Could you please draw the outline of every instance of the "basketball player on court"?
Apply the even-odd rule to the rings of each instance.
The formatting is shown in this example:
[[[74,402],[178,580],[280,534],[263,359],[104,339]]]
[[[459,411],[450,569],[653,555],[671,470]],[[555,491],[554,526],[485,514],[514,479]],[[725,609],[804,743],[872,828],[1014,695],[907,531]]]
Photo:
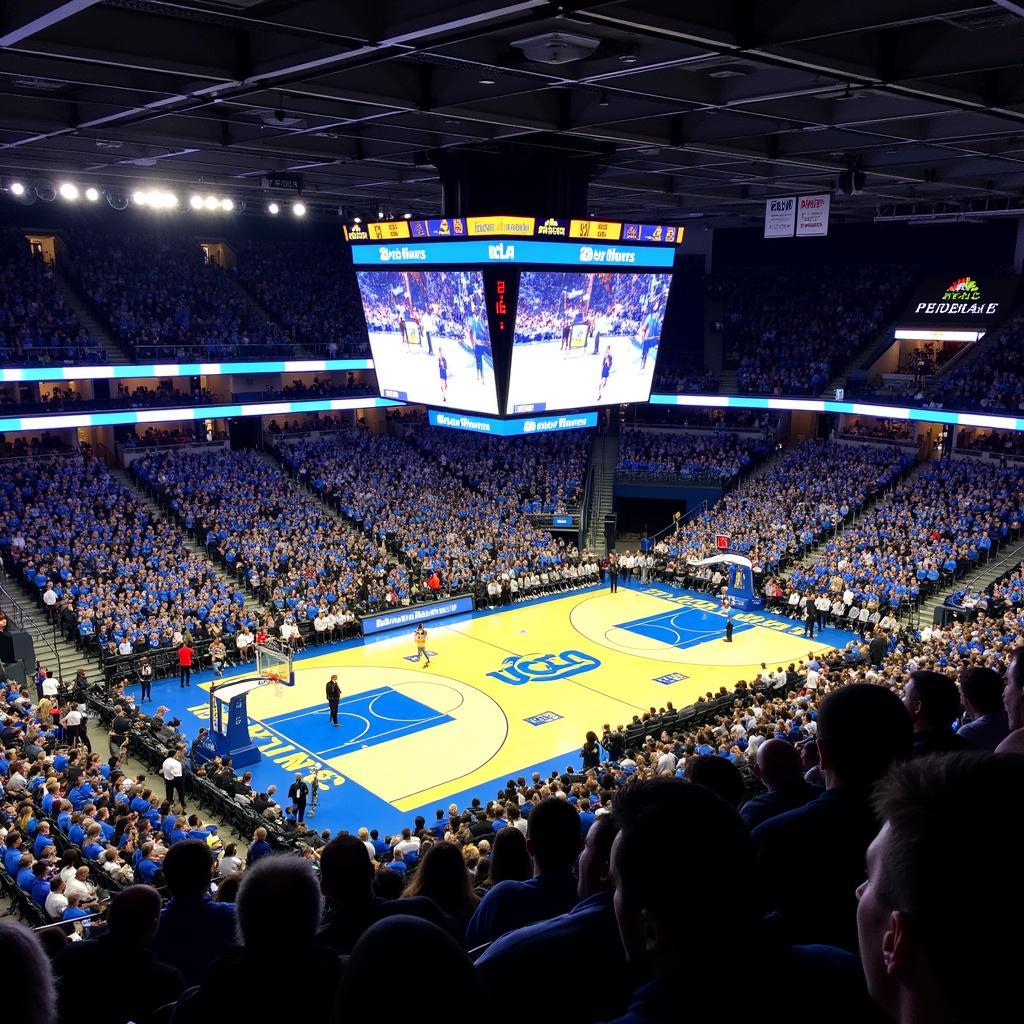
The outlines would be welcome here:
[[[447,361],[442,350],[439,346],[437,360],[442,401],[447,402],[448,372]]]
[[[427,632],[421,623],[416,629],[414,635],[417,651],[417,663],[424,659],[426,663],[425,667],[429,667],[431,663],[426,648]]]
[[[474,356],[477,381],[481,384],[485,383],[484,368],[483,362],[487,343],[487,330],[486,325],[479,314],[475,305],[471,305],[471,312],[467,322],[467,328],[469,344]]]
[[[600,399],[607,384],[612,367],[613,361],[611,347],[608,345],[602,364],[601,373],[601,377],[597,399]]]

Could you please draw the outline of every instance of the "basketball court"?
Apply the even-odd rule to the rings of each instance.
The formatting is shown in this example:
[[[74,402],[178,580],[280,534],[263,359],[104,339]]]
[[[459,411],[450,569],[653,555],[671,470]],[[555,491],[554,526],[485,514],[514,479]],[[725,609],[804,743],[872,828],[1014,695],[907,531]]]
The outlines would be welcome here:
[[[725,617],[718,603],[703,595],[653,583],[642,587],[599,588],[427,626],[431,665],[418,664],[411,631],[315,652],[294,662],[295,686],[262,686],[248,693],[249,730],[263,757],[252,769],[257,789],[277,782],[281,799],[294,772],[316,773],[321,786],[319,807],[311,825],[352,830],[364,825],[390,831],[454,802],[463,807],[473,795],[486,802],[512,777],[576,765],[586,731],[621,724],[667,701],[682,709],[703,693],[755,677],[763,660],[774,668],[828,647],[843,647],[851,634],[828,628],[811,644],[803,635],[803,623],[763,613],[735,613],[733,643],[724,641]],[[173,680],[157,685],[155,699],[170,706],[190,736],[209,720],[208,681],[184,691]],[[337,672],[342,693],[337,727],[330,722],[324,684]]]

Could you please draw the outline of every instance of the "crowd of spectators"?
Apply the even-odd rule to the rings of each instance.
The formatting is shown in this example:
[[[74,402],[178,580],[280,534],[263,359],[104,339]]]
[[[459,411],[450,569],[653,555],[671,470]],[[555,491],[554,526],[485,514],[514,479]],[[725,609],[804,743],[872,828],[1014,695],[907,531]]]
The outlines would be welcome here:
[[[986,452],[1015,457],[1024,456],[1024,435],[1016,432],[993,430],[972,429],[958,431],[956,439],[956,447],[958,451]]]
[[[199,444],[225,440],[227,435],[223,432],[206,429],[205,425],[193,423],[190,428],[161,428],[152,426],[144,428],[134,427],[119,429],[116,435],[116,442],[121,448],[128,449],[156,447],[168,447]]]
[[[61,268],[77,283],[116,341],[140,362],[258,358],[290,354],[295,350],[292,341],[280,327],[264,319],[223,269],[207,259],[199,244],[188,236],[73,231],[64,233],[68,251]]]
[[[677,393],[716,394],[719,389],[718,375],[710,370],[686,370],[671,366],[662,366],[660,360],[655,370],[652,393]]]
[[[381,550],[367,537],[318,504],[284,472],[252,449],[195,453],[170,451],[134,461],[130,470],[176,516],[182,526],[204,544],[208,553],[254,592],[272,611],[276,624],[312,624],[321,610],[351,619],[352,614],[398,604],[411,596],[408,570]]]
[[[368,355],[369,351],[354,271],[340,244],[308,241],[297,243],[244,241],[232,243],[239,255],[235,271],[237,277],[282,326],[291,338],[317,355],[330,358]]]
[[[654,550],[665,570],[672,574],[689,560],[697,560],[717,554],[716,536],[728,535],[731,549],[750,557],[757,575],[774,572],[827,533],[838,528],[852,514],[914,464],[914,455],[885,445],[850,445],[816,440],[803,443],[777,457],[763,472],[752,476],[726,495],[712,508],[680,524],[674,532],[658,541]]]
[[[0,232],[0,362],[6,364],[55,365],[104,362],[102,347],[85,329],[57,291],[52,268],[38,255],[32,253],[24,234],[15,228],[2,228]]]
[[[769,444],[758,437],[724,431],[703,434],[675,433],[653,430],[632,429],[624,431],[620,438],[616,474],[637,478],[675,481],[706,480],[722,485],[746,470],[769,452]]]
[[[116,479],[98,459],[71,456],[5,465],[0,470],[0,546],[5,560],[58,621],[64,634],[104,658],[156,651],[177,644],[185,633],[197,639],[215,635],[232,635],[251,620],[242,589],[219,580],[209,560],[189,550],[180,534],[152,513],[129,486]]]
[[[935,460],[921,472],[901,482],[891,493],[815,552],[813,563],[793,570],[790,583],[802,593],[821,595],[845,604],[847,614],[851,606],[891,610],[896,613],[917,602],[921,594],[970,571],[1007,540],[1018,538],[1024,523],[1024,469],[963,460]]]
[[[948,895],[972,857],[1007,863],[1024,839],[1015,809],[1024,793],[1024,617],[1018,609],[965,624],[900,631],[879,649],[855,642],[845,651],[818,651],[677,710],[669,703],[587,737],[577,760],[562,772],[510,779],[492,798],[453,804],[394,833],[316,834],[217,758],[199,763],[198,744],[186,749],[174,727],[121,705],[109,716],[110,760],[81,750],[75,695],[33,698],[29,689],[8,686],[4,695],[0,855],[4,882],[28,920],[65,922],[31,943],[34,1008],[51,1007],[65,1022],[76,1012],[65,1000],[115,954],[132,1001],[104,1012],[104,1020],[152,1022],[159,1006],[176,1002],[174,1020],[295,1005],[289,987],[252,985],[253,972],[307,971],[303,1007],[340,1024],[380,1005],[398,949],[409,964],[402,981],[477,998],[538,963],[557,962],[575,977],[584,976],[601,949],[601,985],[553,986],[545,994],[545,1015],[566,1024],[669,1024],[678,1019],[680,981],[694,990],[735,980],[735,959],[720,954],[737,929],[760,950],[744,977],[767,991],[780,977],[799,978],[800,992],[837,1022],[947,1020],[957,1024],[998,1018],[1012,995],[1012,949],[998,923],[1016,898],[995,883],[951,907]],[[166,799],[144,778],[123,775],[120,756],[135,731],[159,740],[173,765],[268,822],[254,831],[244,860],[197,812],[187,814],[169,785]],[[963,993],[956,968],[1001,968],[979,992]],[[522,1008],[502,1003],[488,1011],[501,1024],[515,1020]],[[653,868],[668,848],[674,869],[669,878]],[[809,865],[814,875],[794,885],[794,865]],[[105,918],[91,912],[110,898]]]
[[[700,429],[758,431],[766,438],[774,436],[778,431],[779,413],[765,411],[708,407],[704,408],[692,408],[677,406],[635,406],[630,410],[628,422],[630,426],[661,425]]]
[[[712,294],[721,296],[724,309],[724,340],[727,364],[736,366],[739,391],[774,394],[816,394],[870,341],[895,313],[914,282],[913,273],[906,267],[877,265],[868,267],[739,268],[716,272],[709,285]]]
[[[414,444],[447,470],[464,479],[469,486],[504,508],[518,507],[525,513],[562,513],[578,511],[591,447],[591,432],[577,431],[554,435],[536,435],[519,438],[494,438],[452,431],[442,431],[423,425],[407,434]]]
[[[533,526],[520,507],[521,497],[510,498],[504,486],[500,500],[473,490],[450,470],[407,440],[357,430],[280,448],[280,457],[300,479],[362,529],[372,543],[399,553],[411,571],[412,598],[430,595],[427,584],[435,575],[442,591],[455,592],[517,581],[518,591],[525,576],[538,575],[542,589],[592,582],[591,560],[572,546]]]
[[[874,417],[855,417],[844,422],[839,430],[841,436],[867,440],[880,440],[890,442],[903,442],[913,440],[917,423],[900,419],[881,419]]]
[[[969,357],[935,382],[929,398],[947,408],[956,409],[1017,412],[1024,408],[1024,317],[1018,317],[1001,328],[1000,337],[975,356]]]

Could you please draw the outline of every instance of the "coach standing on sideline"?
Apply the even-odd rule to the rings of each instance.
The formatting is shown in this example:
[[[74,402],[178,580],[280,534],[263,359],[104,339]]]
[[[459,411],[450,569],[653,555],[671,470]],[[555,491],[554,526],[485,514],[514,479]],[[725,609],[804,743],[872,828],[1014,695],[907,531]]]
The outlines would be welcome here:
[[[337,680],[337,674],[333,674],[330,678],[326,685],[326,697],[329,707],[330,720],[332,725],[338,726],[338,708],[341,694],[340,687]]]
[[[618,564],[613,554],[609,559],[608,567],[611,593],[616,593],[618,585]]]
[[[301,773],[295,772],[295,780],[288,790],[288,797],[291,803],[296,808],[296,819],[299,823],[303,822],[309,793],[309,786],[302,778]]]

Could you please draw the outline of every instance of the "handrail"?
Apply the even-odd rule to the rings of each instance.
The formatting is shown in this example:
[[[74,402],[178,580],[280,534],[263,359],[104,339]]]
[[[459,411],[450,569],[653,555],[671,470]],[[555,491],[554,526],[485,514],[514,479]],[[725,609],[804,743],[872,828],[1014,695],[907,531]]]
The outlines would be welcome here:
[[[592,462],[588,466],[581,509],[580,523],[577,542],[577,550],[583,551],[585,547],[585,542],[589,534],[590,521],[593,513],[592,502],[594,468]]]
[[[58,680],[62,675],[61,658],[55,639],[49,635],[49,630],[45,624],[37,623],[30,612],[26,611],[20,603],[4,586],[0,585],[0,606],[4,606],[5,613],[9,610],[8,618],[14,621],[19,631],[31,633],[34,642],[41,642],[51,653],[57,665]],[[25,666],[27,671],[35,666]],[[52,627],[55,633],[55,623]]]
[[[707,510],[709,506],[708,500],[704,499],[699,505],[683,514],[677,522],[675,520],[658,532],[648,538],[652,544],[669,531],[687,522],[688,520],[701,514]]]

